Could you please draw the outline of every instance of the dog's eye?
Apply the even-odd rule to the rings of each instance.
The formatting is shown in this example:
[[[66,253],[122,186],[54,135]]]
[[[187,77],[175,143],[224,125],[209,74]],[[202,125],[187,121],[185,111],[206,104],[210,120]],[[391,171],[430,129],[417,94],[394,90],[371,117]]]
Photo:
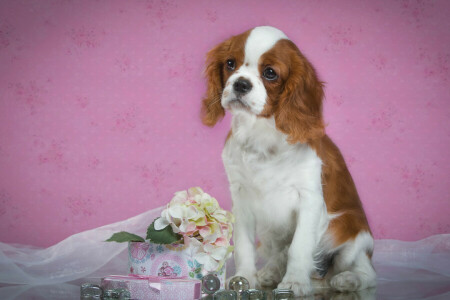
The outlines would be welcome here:
[[[235,61],[232,59],[228,59],[226,62],[227,68],[230,70],[234,70],[235,68]]]
[[[263,72],[263,74],[262,74],[264,78],[270,81],[274,80],[278,78],[278,76],[274,70],[270,67],[266,67]]]

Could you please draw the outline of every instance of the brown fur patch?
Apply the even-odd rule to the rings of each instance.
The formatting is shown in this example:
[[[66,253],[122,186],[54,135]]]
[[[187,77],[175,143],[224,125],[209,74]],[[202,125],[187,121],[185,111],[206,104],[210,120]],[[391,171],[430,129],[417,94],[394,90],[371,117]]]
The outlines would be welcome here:
[[[318,139],[324,136],[324,126],[322,118],[322,110],[323,84],[319,80],[313,67],[294,44],[290,41],[284,39],[277,42],[274,47],[263,55],[260,60],[261,73],[266,66],[272,67],[278,75],[278,79],[271,81],[264,80],[264,83],[268,96],[265,107],[260,116],[265,117],[274,116],[277,128],[288,135],[288,142],[293,143],[300,142],[304,143]]]
[[[350,239],[354,239],[359,232],[364,231],[371,232],[368,223],[365,213],[354,183],[345,163],[344,159],[339,150],[329,137],[325,135],[324,137],[309,144],[316,152],[323,162],[322,173],[323,193],[327,208],[328,213],[333,214],[342,214],[330,222],[327,232],[333,237],[335,246],[339,245]]]
[[[207,79],[207,92],[205,97],[203,100],[201,113],[203,123],[208,126],[213,126],[225,115],[225,111],[221,104],[221,95],[228,77],[234,72],[227,69],[226,62],[229,58],[235,60],[235,71],[243,64],[245,54],[244,51],[246,41],[251,30],[250,30],[239,35],[234,36],[215,47],[207,53],[205,74]]]

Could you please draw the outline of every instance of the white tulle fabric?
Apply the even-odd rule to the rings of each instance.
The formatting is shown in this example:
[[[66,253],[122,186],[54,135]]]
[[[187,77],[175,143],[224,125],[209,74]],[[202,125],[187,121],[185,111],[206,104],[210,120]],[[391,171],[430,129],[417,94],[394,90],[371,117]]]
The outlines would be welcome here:
[[[114,232],[127,231],[145,236],[146,229],[151,222],[160,215],[164,207],[160,207],[123,221],[100,227],[73,235],[55,245],[45,249],[41,249],[29,246],[0,243],[0,283],[41,285],[68,282],[82,278],[99,276],[111,274],[126,273],[127,268],[126,243],[105,242]]]
[[[76,293],[79,289],[79,283],[87,278],[100,278],[106,275],[127,273],[127,258],[126,244],[103,242],[115,232],[122,231],[127,231],[144,235],[147,227],[155,218],[159,216],[164,207],[160,207],[126,220],[76,234],[51,247],[44,249],[29,246],[0,243],[0,299],[18,299],[17,295],[26,295],[28,289],[33,286],[33,295],[42,292],[47,299],[57,299],[61,297],[79,299]],[[379,283],[388,282],[450,282],[450,233],[432,236],[416,242],[406,242],[394,240],[376,240],[375,249],[373,260],[377,273]],[[233,275],[234,271],[233,259],[227,262],[227,276]],[[53,292],[56,296],[48,295],[49,288],[42,285],[53,285]],[[9,284],[20,284],[23,286],[9,286]]]

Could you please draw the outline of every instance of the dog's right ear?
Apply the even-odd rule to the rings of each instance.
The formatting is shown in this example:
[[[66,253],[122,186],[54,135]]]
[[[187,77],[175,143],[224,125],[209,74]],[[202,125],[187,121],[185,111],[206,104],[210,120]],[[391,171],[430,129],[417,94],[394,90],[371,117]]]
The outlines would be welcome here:
[[[205,75],[207,79],[207,92],[205,97],[202,102],[202,107],[201,114],[203,123],[208,126],[214,126],[218,120],[224,117],[225,111],[221,104],[221,99],[223,88],[224,90],[223,73],[225,52],[229,45],[229,40],[218,45],[208,52],[206,58],[206,64]]]

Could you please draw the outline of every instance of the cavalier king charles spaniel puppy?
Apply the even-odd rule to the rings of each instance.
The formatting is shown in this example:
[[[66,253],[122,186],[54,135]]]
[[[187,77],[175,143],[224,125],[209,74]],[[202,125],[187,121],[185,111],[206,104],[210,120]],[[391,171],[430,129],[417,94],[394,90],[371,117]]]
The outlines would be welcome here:
[[[236,221],[234,237],[236,274],[247,278],[252,286],[269,286],[293,290],[296,296],[309,295],[322,288],[332,288],[339,291],[355,291],[374,286],[376,282],[376,275],[371,262],[373,247],[373,238],[354,183],[338,148],[326,134],[322,113],[323,85],[311,64],[288,37],[278,29],[263,25],[232,37],[215,47],[208,53],[205,73],[208,81],[207,93],[202,103],[202,116],[204,125],[212,126],[225,115],[225,109],[232,114],[231,130],[226,141],[222,156],[230,187]],[[256,270],[256,248],[265,256],[267,263],[261,270]]]

